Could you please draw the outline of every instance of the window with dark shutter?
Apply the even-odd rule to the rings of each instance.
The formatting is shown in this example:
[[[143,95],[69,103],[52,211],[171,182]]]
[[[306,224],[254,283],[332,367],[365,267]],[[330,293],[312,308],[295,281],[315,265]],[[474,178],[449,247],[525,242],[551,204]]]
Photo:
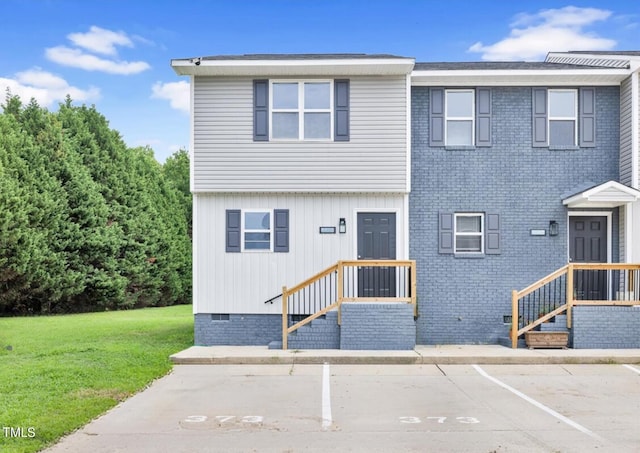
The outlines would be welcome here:
[[[492,92],[490,88],[476,88],[476,146],[481,147],[490,147],[492,144],[491,129],[492,105]]]
[[[254,141],[269,141],[269,85],[268,80],[254,80],[254,119]]]
[[[283,209],[274,209],[274,252],[285,253],[289,253],[289,210]]]
[[[334,80],[334,87],[335,94],[334,105],[334,119],[335,123],[334,128],[334,141],[350,141],[350,136],[349,119],[350,113],[349,111],[350,107],[349,103],[350,91],[349,80]]]
[[[490,255],[501,254],[501,244],[500,221],[500,215],[496,214],[488,213],[486,216],[485,228],[486,232],[485,247],[485,254]]]
[[[548,147],[547,126],[547,88],[534,88],[532,91],[532,107],[533,111],[532,136],[532,147]]]
[[[444,132],[444,98],[445,92],[443,88],[430,88],[430,114],[429,131],[430,129],[429,140],[430,146],[434,147],[443,146],[445,145]]]
[[[438,237],[439,253],[444,254],[454,254],[454,213],[439,213],[439,233]]]
[[[241,210],[226,210],[226,252],[231,253],[237,253],[241,252]]]
[[[579,93],[579,147],[596,147],[595,100],[596,88],[580,88]]]

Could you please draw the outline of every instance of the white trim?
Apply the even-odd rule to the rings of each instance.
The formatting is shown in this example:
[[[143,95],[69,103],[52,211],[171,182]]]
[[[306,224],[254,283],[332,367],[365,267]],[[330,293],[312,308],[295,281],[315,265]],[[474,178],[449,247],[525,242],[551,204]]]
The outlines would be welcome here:
[[[195,163],[194,165],[195,157],[195,77],[191,75],[190,80],[190,122],[189,126],[190,132],[190,147],[189,151],[190,171],[190,190],[193,194],[195,187]]]
[[[622,205],[640,200],[640,191],[626,186],[616,181],[611,180],[591,188],[578,193],[562,200],[563,205],[573,208],[614,208]],[[618,196],[613,196],[598,198],[601,193],[611,189],[613,189],[618,192]]]
[[[567,262],[570,262],[569,249],[570,251],[570,232],[569,217],[579,217],[577,216],[586,217],[592,217],[601,216],[607,218],[607,263],[611,263],[612,259],[612,211],[568,211],[567,224],[567,246],[566,250],[567,256]]]
[[[633,211],[634,209],[633,204],[629,203],[625,205],[624,218],[625,224],[624,229],[625,237],[623,238],[625,246],[624,248],[625,252],[625,256],[621,257],[624,261],[628,263],[633,262],[632,258],[633,252]]]
[[[444,104],[445,104],[444,113],[444,136],[445,146],[475,146],[475,127],[476,117],[475,95],[476,97],[475,89],[471,88],[467,88],[463,89],[445,89]],[[448,98],[448,93],[468,93],[471,92],[471,116],[467,117],[449,117],[448,112],[449,105]],[[450,121],[455,122],[455,121],[464,122],[471,121],[471,143],[467,144],[454,144],[448,143],[448,125]]]
[[[274,209],[258,208],[249,208],[247,209],[241,209],[241,238],[240,236],[241,244],[241,253],[269,253],[274,251]],[[269,249],[245,249],[245,213],[269,213],[269,238],[270,240]],[[265,230],[258,230],[252,229],[248,232],[256,232],[267,231]]]
[[[547,90],[547,141],[547,145],[552,146],[557,146],[552,144],[551,143],[551,121],[572,121],[574,126],[574,133],[573,146],[577,146],[578,142],[578,119],[579,115],[578,96],[578,89],[559,89],[551,88]],[[562,117],[560,116],[556,117],[551,115],[551,93],[572,93],[574,96],[574,117]]]
[[[454,212],[454,218],[453,231],[454,235],[453,240],[453,249],[455,255],[483,255],[485,252],[485,213],[481,212]],[[480,231],[478,232],[464,233],[466,232],[459,233],[457,230],[457,219],[460,217],[480,217]],[[473,237],[480,237],[480,250],[478,251],[471,250],[465,251],[458,251],[457,249],[456,240],[458,236]]]
[[[192,193],[192,310],[193,314],[198,313],[199,292],[197,263],[198,263],[198,247],[200,246],[198,240],[199,235],[198,232],[198,208],[197,195]]]
[[[408,255],[403,253],[408,249],[408,235],[404,239],[406,244],[400,244],[400,239],[398,234],[398,226],[399,210],[390,208],[354,208],[353,212],[352,221],[354,226],[353,245],[353,258],[354,260],[358,259],[358,214],[363,213],[395,213],[396,247],[396,259],[408,259]],[[402,215],[403,223],[408,225],[407,216]],[[399,255],[398,251],[402,251],[403,255],[401,258]]]
[[[269,79],[269,141],[276,142],[329,142],[334,140],[334,101],[335,91],[333,79]],[[273,113],[294,113],[298,114],[298,138],[273,138]],[[306,138],[304,135],[305,117],[305,113],[320,113],[329,114],[330,118],[330,128],[328,137],[324,138]],[[307,83],[324,84],[329,84],[329,107],[325,109],[310,109],[305,106],[305,102],[304,88]],[[284,108],[274,109],[273,104],[274,100],[273,89],[274,84],[297,84],[298,94],[298,103],[297,108]]]

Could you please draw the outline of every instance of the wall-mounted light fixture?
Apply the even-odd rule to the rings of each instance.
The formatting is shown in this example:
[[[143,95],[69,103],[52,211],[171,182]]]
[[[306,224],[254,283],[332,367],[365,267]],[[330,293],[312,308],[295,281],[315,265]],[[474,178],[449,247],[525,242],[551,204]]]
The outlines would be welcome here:
[[[549,223],[549,236],[557,236],[559,233],[559,224],[555,220],[551,220]]]
[[[342,234],[346,233],[346,222],[345,218],[340,218],[339,221],[339,233]]]

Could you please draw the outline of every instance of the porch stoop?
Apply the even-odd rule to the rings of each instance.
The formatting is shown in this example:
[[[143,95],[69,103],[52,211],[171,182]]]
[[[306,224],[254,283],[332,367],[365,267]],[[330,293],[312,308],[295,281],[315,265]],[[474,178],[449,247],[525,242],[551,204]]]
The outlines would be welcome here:
[[[357,350],[411,350],[415,349],[416,330],[413,305],[405,303],[350,303],[346,302],[342,304],[341,325],[338,325],[338,310],[333,310],[290,333],[288,337],[288,349],[334,349]],[[281,349],[283,344],[280,340],[269,343],[269,349]]]
[[[540,324],[539,328],[534,329],[544,332],[569,332],[569,348],[572,344],[572,337],[570,329],[568,329],[567,324],[567,315],[556,315],[553,321]],[[508,337],[500,337],[498,340],[498,344],[507,347],[511,347],[511,339]],[[519,338],[517,346],[519,348],[527,348],[527,346],[524,338]]]

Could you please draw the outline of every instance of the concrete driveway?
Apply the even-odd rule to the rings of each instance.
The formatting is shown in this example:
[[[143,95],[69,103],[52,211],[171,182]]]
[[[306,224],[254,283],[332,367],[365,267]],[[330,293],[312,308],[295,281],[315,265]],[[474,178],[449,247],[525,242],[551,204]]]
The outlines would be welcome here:
[[[169,375],[46,451],[50,453],[69,452],[339,452],[586,452],[640,452],[640,365],[320,365],[178,365]]]

